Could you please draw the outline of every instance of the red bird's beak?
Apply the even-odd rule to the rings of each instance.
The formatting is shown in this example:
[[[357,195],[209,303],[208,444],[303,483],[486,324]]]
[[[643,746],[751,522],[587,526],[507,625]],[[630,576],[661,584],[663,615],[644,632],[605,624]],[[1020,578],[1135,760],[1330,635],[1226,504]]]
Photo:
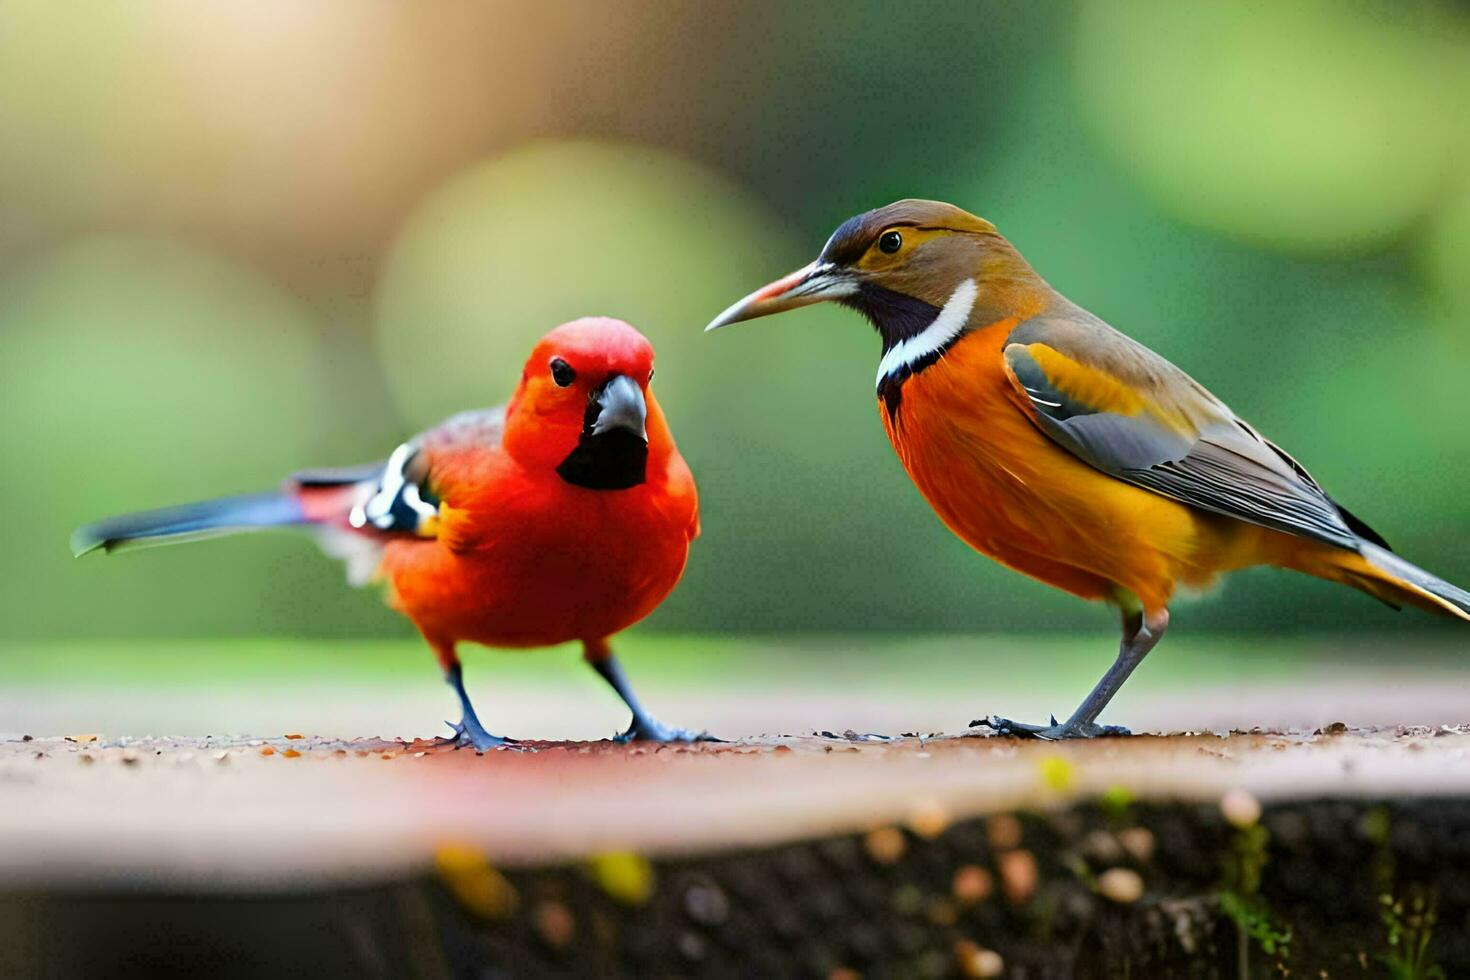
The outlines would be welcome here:
[[[558,474],[569,483],[592,491],[623,490],[645,483],[649,453],[647,423],[647,402],[638,383],[626,375],[616,375],[591,394],[584,416],[582,429],[577,445],[557,467]]]
[[[817,261],[804,267],[755,291],[726,309],[706,327],[706,331],[732,324],[852,294],[857,290],[857,283],[849,272],[830,263]]]
[[[647,414],[646,401],[637,382],[625,375],[617,375],[608,381],[594,396],[588,432],[589,436],[602,436],[615,431],[622,431],[647,444],[646,420]]]

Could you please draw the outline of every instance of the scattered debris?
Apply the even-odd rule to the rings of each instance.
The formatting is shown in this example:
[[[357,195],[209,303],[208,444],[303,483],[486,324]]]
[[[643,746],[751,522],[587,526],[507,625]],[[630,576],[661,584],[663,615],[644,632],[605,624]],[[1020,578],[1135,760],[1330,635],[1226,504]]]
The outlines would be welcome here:
[[[1152,858],[1156,845],[1156,841],[1152,832],[1144,827],[1129,827],[1118,832],[1117,837],[1124,850],[1136,861],[1140,863],[1148,863]]]
[[[989,818],[986,823],[986,835],[991,846],[997,850],[1009,850],[1020,846],[1022,839],[1022,828],[1019,820],[1013,814],[999,814]]]
[[[1115,867],[1107,870],[1097,877],[1097,892],[1111,901],[1121,904],[1132,904],[1142,897],[1144,889],[1143,880],[1138,873],[1129,868]]]
[[[942,801],[934,796],[917,798],[910,808],[906,821],[908,828],[919,837],[927,840],[937,838],[950,826],[952,819],[949,811]]]
[[[864,838],[864,847],[870,858],[877,863],[884,865],[892,865],[902,858],[907,846],[902,831],[894,827],[884,826],[869,831]]]
[[[963,977],[984,980],[999,977],[1004,973],[1004,961],[998,952],[981,947],[969,940],[961,939],[954,944],[955,963]]]
[[[1042,780],[1045,786],[1054,792],[1065,793],[1072,791],[1076,783],[1076,767],[1068,758],[1058,755],[1050,755],[1041,759],[1038,764]]]
[[[1254,795],[1242,788],[1235,788],[1226,792],[1222,797],[1219,805],[1222,814],[1231,825],[1243,829],[1258,824],[1262,811],[1261,805]]]
[[[684,896],[684,907],[690,918],[701,924],[709,926],[719,925],[726,921],[730,910],[729,902],[723,891],[711,881],[702,881],[687,887]]]
[[[994,880],[990,871],[977,865],[962,865],[955,871],[952,882],[952,892],[957,900],[966,905],[972,905],[985,901],[993,892]]]
[[[1039,874],[1035,858],[1029,851],[1017,849],[1000,854],[997,860],[1003,890],[1008,900],[1015,905],[1025,904],[1034,896],[1039,880]]]
[[[537,903],[532,912],[532,922],[538,936],[545,944],[554,949],[564,948],[572,941],[576,932],[576,923],[573,914],[564,903],[548,900]]]
[[[593,857],[589,862],[589,868],[596,883],[612,898],[626,905],[642,905],[652,896],[655,887],[653,869],[647,860],[640,855],[625,851],[604,853]]]
[[[513,915],[519,903],[519,897],[513,885],[489,863],[482,853],[472,847],[456,844],[445,844],[435,850],[434,866],[441,880],[461,906],[473,914],[486,919],[505,919]]]
[[[1098,829],[1090,832],[1081,840],[1080,851],[1089,860],[1102,864],[1112,864],[1121,861],[1124,855],[1124,850],[1117,836],[1108,830]]]

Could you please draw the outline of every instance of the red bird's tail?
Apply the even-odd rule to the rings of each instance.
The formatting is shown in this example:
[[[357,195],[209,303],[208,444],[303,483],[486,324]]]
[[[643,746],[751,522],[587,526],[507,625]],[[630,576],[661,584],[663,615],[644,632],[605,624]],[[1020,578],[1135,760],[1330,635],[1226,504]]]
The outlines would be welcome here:
[[[373,490],[382,467],[379,463],[370,470],[313,471],[292,477],[281,491],[217,499],[111,517],[76,529],[69,543],[77,557],[100,549],[109,553],[123,549],[187,542],[270,528],[304,526],[317,530],[324,551],[347,562],[349,577],[355,584],[367,580],[376,566],[380,543],[351,529],[347,521],[352,508]]]
[[[287,493],[267,493],[200,502],[112,517],[78,528],[71,536],[71,550],[78,556],[100,549],[110,552],[124,548],[177,543],[266,528],[309,523],[300,498]]]

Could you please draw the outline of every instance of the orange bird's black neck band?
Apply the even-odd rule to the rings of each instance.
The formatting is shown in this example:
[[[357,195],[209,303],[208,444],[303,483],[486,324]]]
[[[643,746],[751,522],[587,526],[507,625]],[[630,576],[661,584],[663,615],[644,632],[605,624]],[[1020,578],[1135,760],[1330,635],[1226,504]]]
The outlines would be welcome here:
[[[862,313],[880,334],[884,355],[903,341],[919,335],[939,317],[940,309],[927,302],[871,283],[861,283],[854,293],[840,298],[838,302]],[[930,352],[912,363],[907,363],[878,380],[877,395],[882,398],[891,419],[896,413],[901,403],[903,383],[910,377],[937,361],[944,349]]]

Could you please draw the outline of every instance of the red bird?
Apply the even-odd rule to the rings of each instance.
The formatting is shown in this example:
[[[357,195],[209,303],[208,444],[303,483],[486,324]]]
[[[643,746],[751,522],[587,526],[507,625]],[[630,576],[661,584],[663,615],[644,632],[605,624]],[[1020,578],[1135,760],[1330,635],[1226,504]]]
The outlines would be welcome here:
[[[352,469],[303,472],[288,479],[280,492],[216,500],[112,518],[76,530],[71,541],[76,555],[140,544],[168,543],[275,526],[306,526],[315,530],[325,551],[346,560],[352,584],[383,580],[392,606],[413,621],[436,654],[464,712],[452,742],[482,751],[508,742],[483,728],[465,691],[457,646],[462,641],[521,649],[581,641],[585,657],[632,711],[632,724],[618,740],[689,741],[710,737],[662,725],[643,709],[613,655],[609,638],[653,612],[678,583],[699,528],[696,487],[650,387],[655,351],[638,330],[616,319],[586,318],[556,327],[532,351],[508,406],[463,413],[399,446],[385,462]]]

